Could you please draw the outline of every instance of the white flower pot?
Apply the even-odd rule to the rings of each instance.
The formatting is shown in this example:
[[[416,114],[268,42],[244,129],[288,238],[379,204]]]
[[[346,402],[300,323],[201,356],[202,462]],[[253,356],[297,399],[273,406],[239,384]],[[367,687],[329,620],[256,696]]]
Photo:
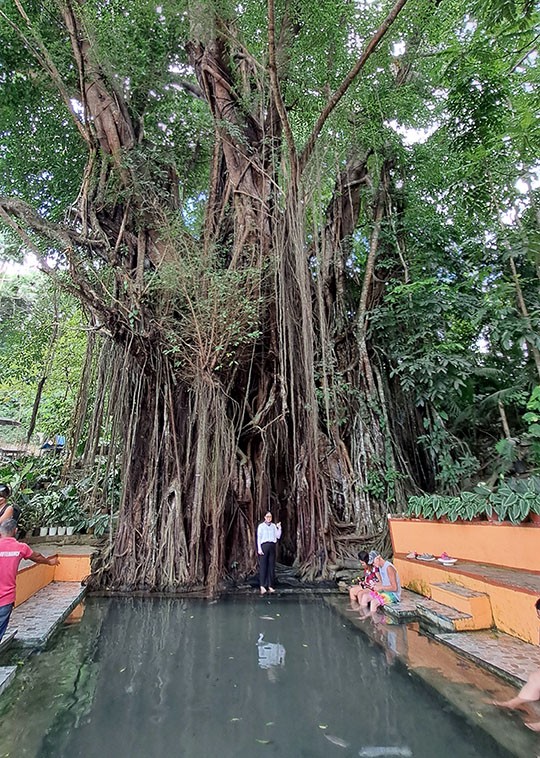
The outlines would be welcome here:
[[[41,527],[39,530],[39,536],[42,537],[46,536],[48,533],[48,527]]]
[[[66,529],[66,535],[68,536],[72,536],[74,533],[75,526],[67,526]]]
[[[62,527],[58,527],[58,531],[57,532],[59,536],[62,536],[66,534],[66,527],[64,526],[60,526]]]
[[[49,527],[48,531],[48,535],[51,536],[56,536],[58,527]]]

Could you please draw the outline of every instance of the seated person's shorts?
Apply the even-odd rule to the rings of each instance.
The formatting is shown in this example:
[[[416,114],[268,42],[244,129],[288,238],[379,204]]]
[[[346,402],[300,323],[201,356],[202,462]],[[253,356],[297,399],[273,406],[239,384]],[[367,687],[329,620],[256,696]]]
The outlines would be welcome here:
[[[400,599],[397,593],[390,591],[384,591],[380,593],[379,592],[371,591],[370,593],[371,597],[378,599],[382,605],[388,605],[393,604],[399,602]]]

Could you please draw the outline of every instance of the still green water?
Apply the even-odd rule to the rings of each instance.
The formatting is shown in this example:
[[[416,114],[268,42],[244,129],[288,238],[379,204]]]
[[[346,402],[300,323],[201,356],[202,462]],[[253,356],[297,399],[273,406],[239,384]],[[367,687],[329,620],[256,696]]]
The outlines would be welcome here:
[[[0,756],[134,758],[173,756],[185,758],[249,758],[253,757],[314,758],[363,756],[367,758],[497,758],[507,755],[481,731],[470,727],[445,707],[424,684],[415,680],[400,665],[389,665],[386,654],[319,599],[265,598],[228,598],[220,601],[161,599],[89,599],[81,624],[63,629],[50,649],[28,660],[1,704]]]

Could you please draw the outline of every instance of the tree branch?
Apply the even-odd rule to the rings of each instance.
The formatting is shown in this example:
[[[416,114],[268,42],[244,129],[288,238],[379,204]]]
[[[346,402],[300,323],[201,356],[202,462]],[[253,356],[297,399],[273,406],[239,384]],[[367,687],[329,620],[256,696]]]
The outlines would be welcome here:
[[[268,0],[268,33],[269,55],[269,70],[272,94],[275,102],[277,111],[282,124],[289,151],[289,155],[293,184],[296,184],[297,172],[297,157],[296,148],[292,131],[286,111],[281,92],[277,70],[276,57],[275,28],[275,4],[274,0]]]
[[[174,81],[170,82],[168,86],[172,87],[175,89],[183,91],[197,98],[206,102],[206,98],[204,93],[201,88],[196,85],[184,80],[180,81]]]
[[[22,221],[24,225],[33,231],[67,247],[77,244],[94,249],[103,249],[105,245],[103,240],[90,238],[62,225],[50,222],[42,217],[29,205],[18,198],[12,198],[0,196],[0,217],[18,233],[28,247],[38,254],[38,250],[24,229],[15,219]],[[44,257],[39,250],[39,258]]]
[[[299,175],[301,175],[313,152],[317,139],[327,120],[352,83],[376,49],[388,30],[396,19],[408,0],[398,0],[384,21],[369,42],[365,50],[355,65],[346,76],[337,90],[333,93],[319,117],[299,159]]]
[[[38,260],[40,267],[47,273],[51,273],[52,271],[48,265],[47,261],[43,258],[41,250],[37,247],[23,228],[5,211],[0,202],[0,218],[21,238],[27,249],[35,254]]]

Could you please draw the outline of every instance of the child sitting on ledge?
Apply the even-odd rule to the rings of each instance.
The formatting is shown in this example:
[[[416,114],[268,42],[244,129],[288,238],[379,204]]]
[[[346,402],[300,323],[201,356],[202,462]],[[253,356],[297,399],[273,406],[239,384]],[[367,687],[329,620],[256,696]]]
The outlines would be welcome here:
[[[398,573],[394,565],[390,562],[384,559],[381,555],[377,555],[374,559],[373,564],[379,571],[379,579],[373,583],[372,588],[367,595],[365,592],[360,599],[360,604],[363,609],[368,607],[373,614],[378,607],[399,602],[401,598],[401,585]]]

